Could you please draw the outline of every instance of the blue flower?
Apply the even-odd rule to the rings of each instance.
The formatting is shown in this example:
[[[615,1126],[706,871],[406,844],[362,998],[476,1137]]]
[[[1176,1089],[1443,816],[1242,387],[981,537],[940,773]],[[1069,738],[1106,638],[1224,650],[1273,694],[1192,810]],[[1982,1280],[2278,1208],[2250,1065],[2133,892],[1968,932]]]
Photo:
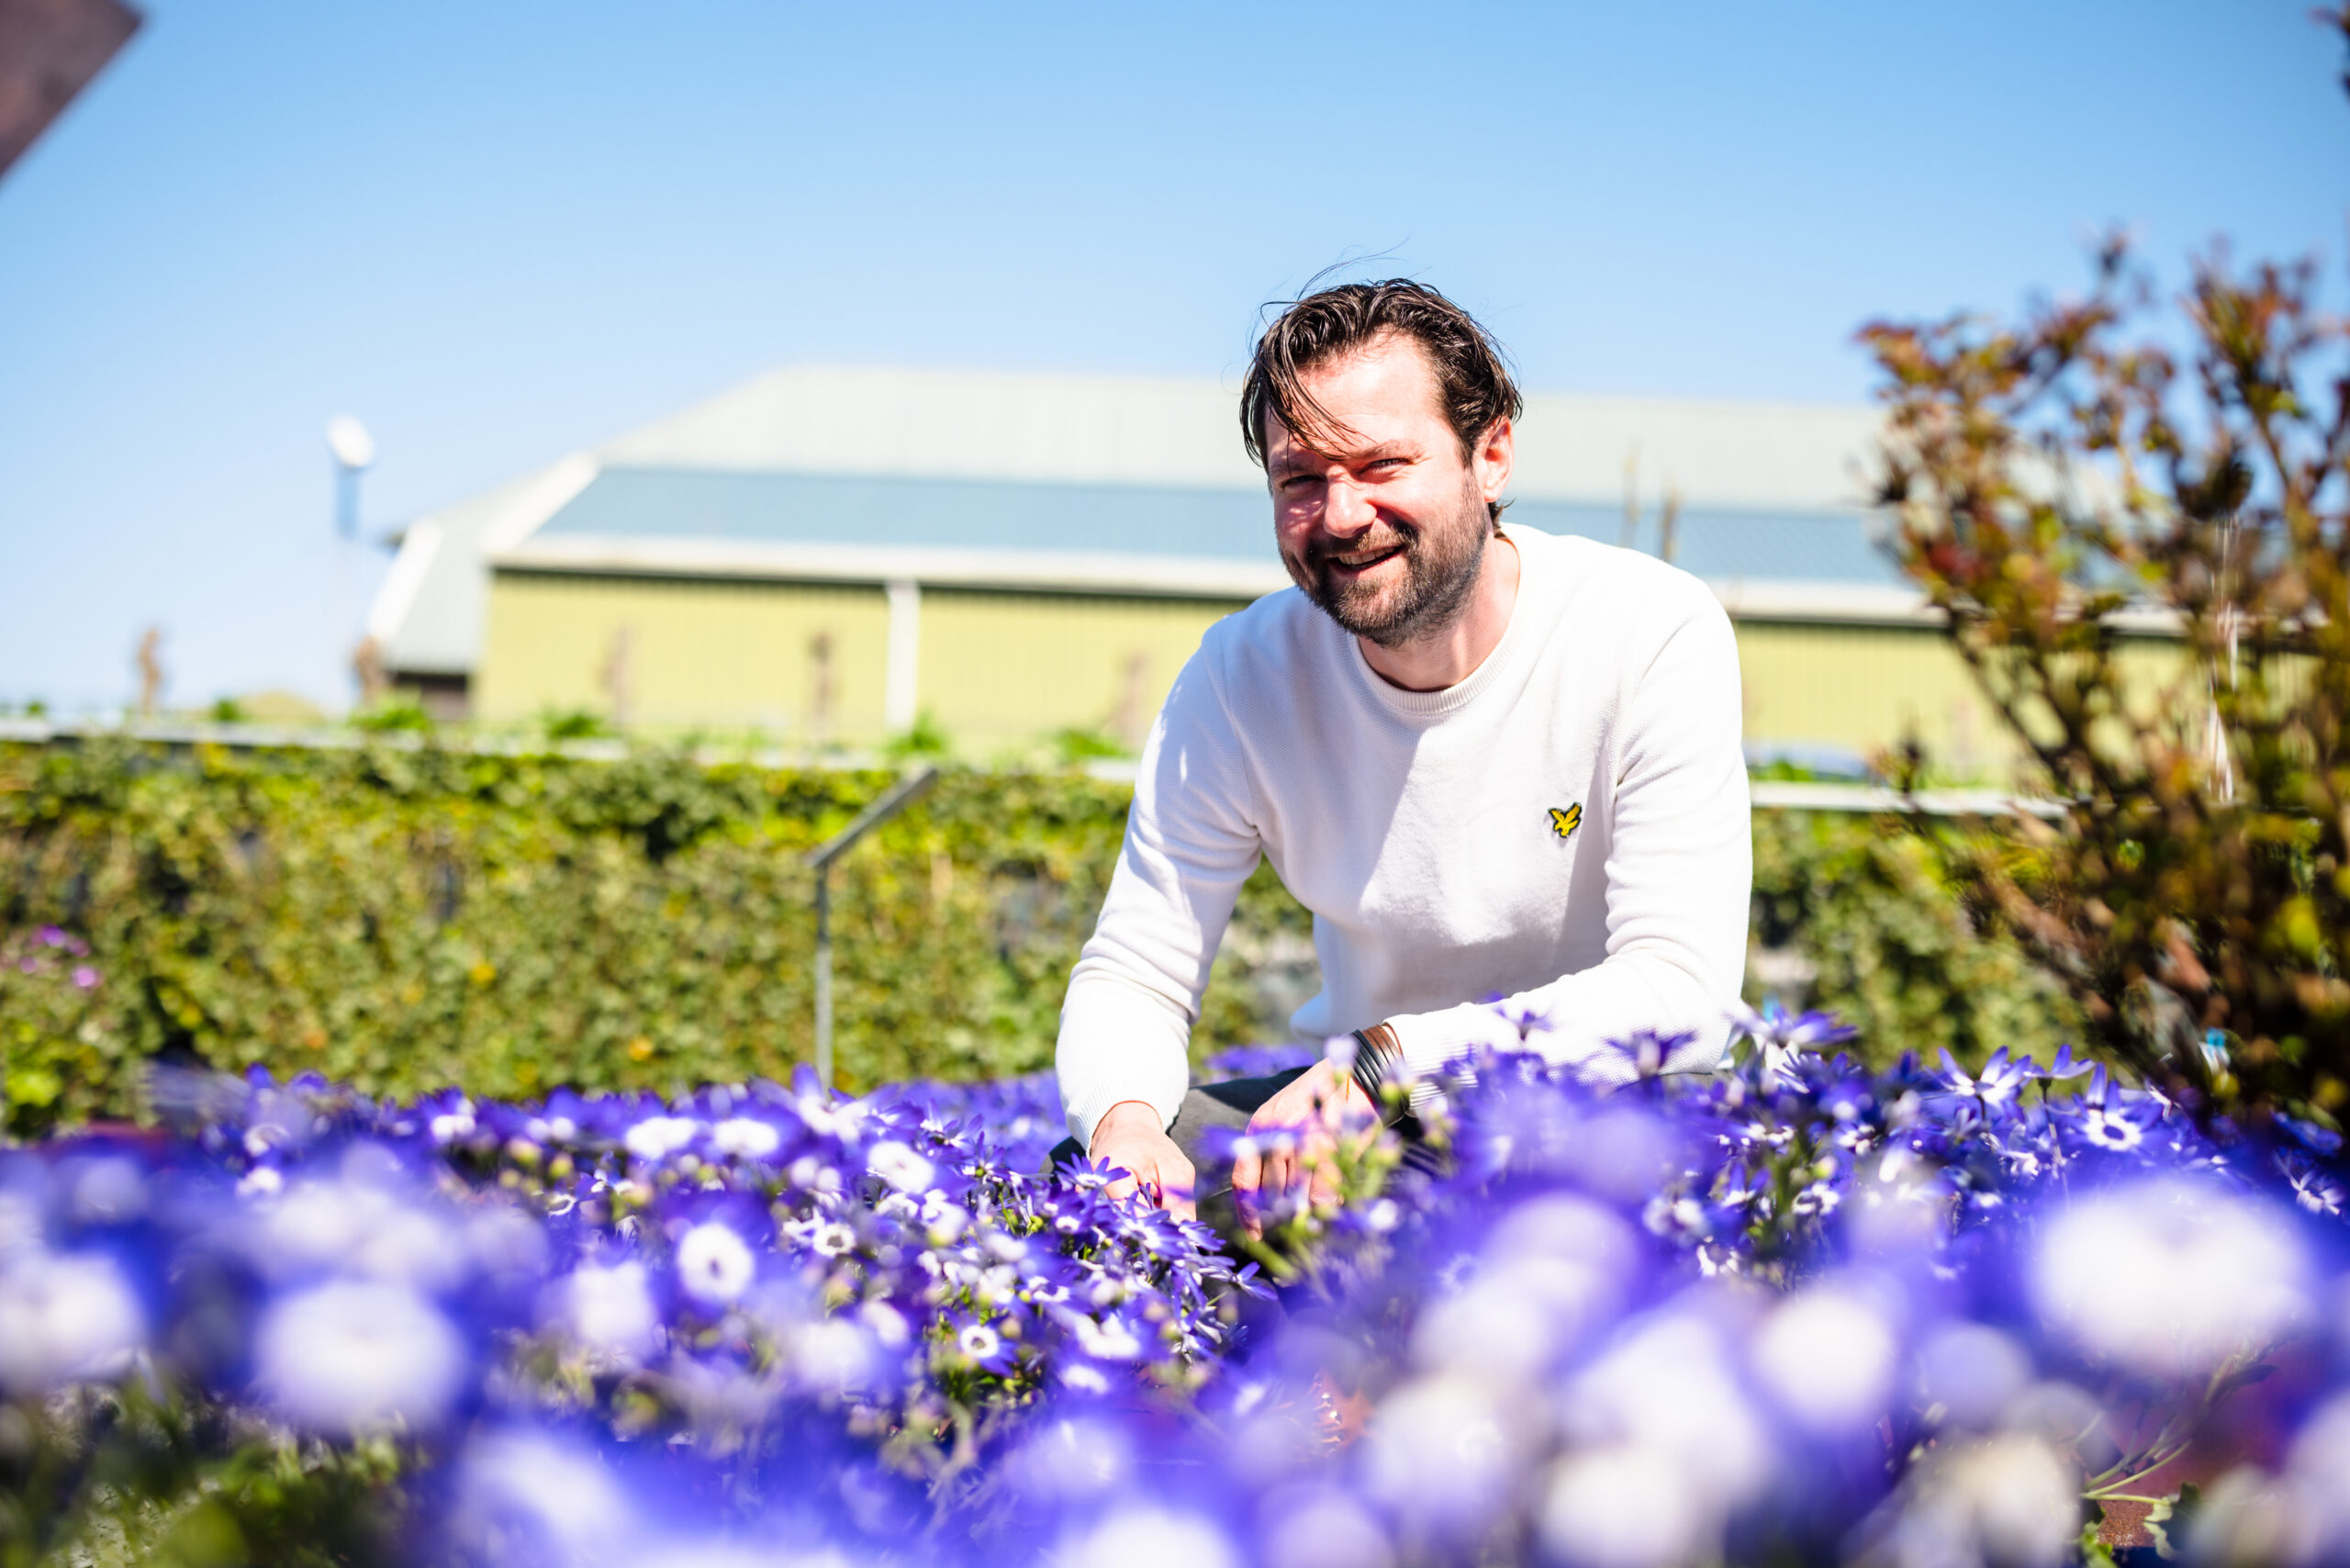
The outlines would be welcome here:
[[[119,1378],[148,1340],[148,1316],[137,1292],[113,1259],[100,1251],[81,1251],[55,1254],[29,1247],[0,1260],[0,1390],[21,1395],[40,1395],[70,1382]]]
[[[1642,1081],[1653,1080],[1662,1074],[1673,1053],[1695,1038],[1697,1032],[1691,1030],[1671,1033],[1642,1030],[1623,1040],[1609,1039],[1603,1043],[1603,1049],[1615,1054],[1628,1069],[1635,1079]]]
[[[1773,1008],[1751,1018],[1756,1048],[1717,1075],[1662,1075],[1673,1036],[1632,1036],[1593,1076],[1522,1049],[1476,1051],[1445,1069],[1427,1142],[1378,1196],[1321,1219],[1304,1249],[1238,1268],[1203,1227],[1103,1197],[1104,1171],[1038,1172],[1059,1122],[1049,1078],[827,1097],[811,1081],[711,1087],[675,1100],[561,1092],[534,1105],[434,1096],[380,1105],[319,1080],[165,1082],[173,1137],[0,1155],[0,1379],[12,1395],[140,1372],[239,1422],[270,1417],[332,1439],[406,1430],[404,1498],[423,1550],[474,1562],[924,1560],[980,1568],[1015,1551],[1147,1541],[1205,1562],[1294,1564],[1308,1549],[1358,1562],[1726,1560],[1966,1536],[2005,1475],[2046,1503],[2040,1429],[2087,1427],[2099,1402],[2154,1401],[2178,1435],[2195,1429],[2195,1390],[2229,1385],[2266,1341],[2307,1329],[2340,1340],[2344,1194],[2313,1128],[2282,1149],[2212,1141],[2161,1098],[2061,1055],[2046,1069],[2000,1051],[1976,1074],[1823,1057],[1848,1031]],[[2279,1431],[2333,1405],[2342,1359],[2293,1356],[2230,1419]],[[2285,1508],[2337,1450],[2315,1415],[2273,1483]]]
[[[1999,1047],[1986,1062],[1980,1073],[1970,1075],[1959,1067],[1945,1048],[1940,1055],[1943,1065],[1942,1082],[1952,1093],[1975,1100],[1987,1114],[2010,1106],[2024,1087],[2038,1075],[2029,1057],[2010,1060],[2006,1047]]]
[[[468,1346],[458,1327],[427,1298],[401,1285],[379,1281],[337,1280],[306,1288],[270,1305],[255,1327],[254,1385],[277,1410],[308,1429],[343,1436],[394,1426],[415,1428],[434,1427],[462,1398],[474,1371]]]

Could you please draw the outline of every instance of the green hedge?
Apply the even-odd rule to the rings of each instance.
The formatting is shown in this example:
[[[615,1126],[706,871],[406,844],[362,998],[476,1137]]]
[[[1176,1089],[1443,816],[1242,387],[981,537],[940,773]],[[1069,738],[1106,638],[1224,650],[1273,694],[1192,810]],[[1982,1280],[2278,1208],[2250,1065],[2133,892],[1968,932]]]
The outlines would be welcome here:
[[[811,881],[799,858],[887,785],[885,774],[710,766],[653,751],[610,762],[373,746],[352,751],[194,752],[98,744],[0,746],[0,1030],[9,1130],[29,1135],[63,1122],[138,1114],[140,1064],[152,1056],[289,1073],[311,1069],[377,1093],[405,1094],[454,1081],[489,1096],[534,1096],[555,1085],[676,1092],[700,1082],[785,1074],[810,1051]],[[1094,917],[1119,841],[1129,791],[1080,776],[957,772],[835,868],[836,1061],[847,1087],[918,1075],[980,1079],[1046,1067],[1065,976]],[[1758,817],[1758,929],[1817,967],[1816,1000],[1850,1010],[1881,1055],[1906,1044],[1973,1055],[2001,1042],[2045,1051],[2065,1026],[2060,1004],[2006,944],[1975,937],[1935,877],[1926,847],[1853,818]],[[1246,890],[1193,1042],[1201,1051],[1267,1036],[1311,986],[1310,922],[1263,867]]]
[[[1807,984],[1787,989],[1790,1004],[1831,1007],[1861,1029],[1856,1052],[1880,1067],[1908,1051],[1930,1062],[1943,1049],[1971,1067],[2001,1047],[2046,1060],[2063,1042],[2081,1043],[2079,1010],[2059,982],[2032,963],[2013,941],[1979,924],[1963,906],[1945,874],[1944,838],[1915,833],[1894,820],[1841,813],[1757,812],[1754,837],[1754,902],[1750,938],[1757,948],[1797,954],[1811,975]],[[1746,990],[1750,1001],[1760,1002],[1766,991],[1751,959]]]

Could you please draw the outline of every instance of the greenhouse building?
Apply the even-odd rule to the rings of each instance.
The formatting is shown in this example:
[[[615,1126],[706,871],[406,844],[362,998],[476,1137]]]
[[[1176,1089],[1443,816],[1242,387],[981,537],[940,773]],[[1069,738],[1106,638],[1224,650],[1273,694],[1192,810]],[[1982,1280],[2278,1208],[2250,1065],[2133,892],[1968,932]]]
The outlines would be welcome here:
[[[1262,476],[1241,453],[1233,387],[1208,382],[805,365],[778,371],[410,524],[368,622],[388,675],[442,713],[497,724],[584,710],[650,733],[765,736],[785,748],[867,747],[924,720],[977,759],[1035,747],[1058,734],[1131,747],[1209,622],[1287,583],[1274,550]],[[1550,395],[1530,397],[1518,438],[1512,522],[1663,553],[1710,584],[1734,617],[1741,646],[1751,748],[1840,769],[1913,733],[1961,769],[1986,761],[1987,727],[1963,670],[1874,543],[1863,498],[1874,415],[1868,409]]]

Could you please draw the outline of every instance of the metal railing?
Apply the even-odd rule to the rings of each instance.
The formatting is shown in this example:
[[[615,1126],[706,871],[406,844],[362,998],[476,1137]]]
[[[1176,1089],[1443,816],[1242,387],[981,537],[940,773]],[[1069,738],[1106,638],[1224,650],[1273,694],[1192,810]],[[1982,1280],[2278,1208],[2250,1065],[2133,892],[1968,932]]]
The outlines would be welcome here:
[[[923,795],[939,780],[939,768],[926,765],[905,777],[867,807],[839,833],[806,855],[803,863],[814,872],[816,931],[813,977],[815,1017],[814,1064],[819,1083],[828,1092],[833,1086],[833,984],[829,885],[829,868],[870,831],[890,820]]]
[[[0,742],[46,744],[112,737],[170,746],[218,745],[234,749],[294,749],[350,750],[375,744],[409,751],[433,745],[456,752],[491,756],[554,755],[580,760],[617,760],[628,755],[632,743],[617,737],[548,742],[521,735],[447,738],[404,731],[366,733],[342,728],[167,721],[113,722],[0,716]],[[1909,798],[1886,786],[1859,782],[1755,780],[1751,786],[1751,802],[1759,809],[1954,816],[2025,814],[2053,819],[2064,813],[2060,802],[1989,789],[1932,789]],[[886,765],[879,753],[794,751],[778,748],[701,746],[688,753],[699,763],[868,771]],[[1102,758],[1087,763],[1081,771],[1105,782],[1132,783],[1137,767],[1131,758]]]

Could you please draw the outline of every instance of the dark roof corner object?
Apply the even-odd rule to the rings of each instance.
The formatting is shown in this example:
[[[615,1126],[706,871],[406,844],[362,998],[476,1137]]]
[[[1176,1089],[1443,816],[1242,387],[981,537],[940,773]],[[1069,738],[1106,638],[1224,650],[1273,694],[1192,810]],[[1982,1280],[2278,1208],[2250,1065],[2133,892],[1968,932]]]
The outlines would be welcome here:
[[[118,0],[0,0],[0,174],[4,174],[121,48],[141,23],[141,15]]]

